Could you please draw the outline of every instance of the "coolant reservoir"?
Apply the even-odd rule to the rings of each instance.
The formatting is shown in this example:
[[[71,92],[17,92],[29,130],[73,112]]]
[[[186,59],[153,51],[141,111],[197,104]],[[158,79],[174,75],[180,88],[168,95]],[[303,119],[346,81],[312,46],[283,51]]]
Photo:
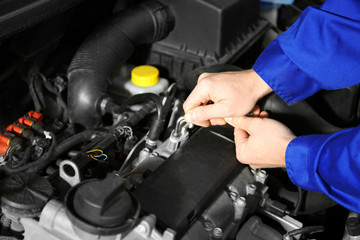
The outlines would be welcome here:
[[[159,94],[167,89],[169,84],[167,79],[159,77],[159,71],[156,67],[148,65],[143,65],[136,67],[132,70],[131,75],[131,79],[125,83],[124,88],[132,95],[144,93],[150,93]]]

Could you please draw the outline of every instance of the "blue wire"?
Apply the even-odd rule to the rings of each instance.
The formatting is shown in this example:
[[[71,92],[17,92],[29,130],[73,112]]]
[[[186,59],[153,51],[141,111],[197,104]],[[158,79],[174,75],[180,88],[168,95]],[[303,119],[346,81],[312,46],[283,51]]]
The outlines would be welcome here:
[[[108,158],[109,157],[105,154],[101,154],[99,155],[94,156],[96,155],[93,156],[96,158],[105,157],[105,158],[101,160],[106,161]]]

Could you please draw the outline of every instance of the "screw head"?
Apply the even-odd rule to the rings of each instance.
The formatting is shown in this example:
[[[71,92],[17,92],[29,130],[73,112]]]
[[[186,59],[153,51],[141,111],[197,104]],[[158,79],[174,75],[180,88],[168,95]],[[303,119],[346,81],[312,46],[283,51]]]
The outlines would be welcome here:
[[[215,229],[214,227],[213,234],[215,237],[221,237],[223,233],[221,228],[217,227]]]
[[[141,225],[139,225],[136,227],[138,231],[142,233],[146,233],[146,231],[147,231],[145,226],[140,224]]]
[[[204,229],[207,231],[211,231],[213,228],[213,224],[211,222],[207,221],[205,222],[204,223]]]

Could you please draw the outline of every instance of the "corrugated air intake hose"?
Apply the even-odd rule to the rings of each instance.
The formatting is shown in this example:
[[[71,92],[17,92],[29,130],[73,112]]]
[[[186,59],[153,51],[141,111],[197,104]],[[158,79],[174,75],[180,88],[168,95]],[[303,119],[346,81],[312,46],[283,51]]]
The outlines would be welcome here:
[[[158,2],[154,1],[150,1],[133,8],[117,13],[110,19],[91,33],[80,47],[72,60],[68,70],[68,77],[69,81],[68,92],[68,103],[70,118],[71,122],[80,124],[89,129],[93,129],[99,125],[102,114],[100,104],[104,99],[108,98],[106,91],[109,85],[109,78],[116,68],[125,62],[132,53],[136,45],[152,43],[163,38],[172,30],[173,24],[173,19],[167,8]]]

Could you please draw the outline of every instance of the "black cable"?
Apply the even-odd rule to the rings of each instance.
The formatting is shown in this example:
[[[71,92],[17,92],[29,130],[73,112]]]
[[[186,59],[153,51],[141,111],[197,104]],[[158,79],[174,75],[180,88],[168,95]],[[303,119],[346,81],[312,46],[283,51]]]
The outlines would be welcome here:
[[[120,114],[124,112],[128,107],[136,104],[143,103],[150,101],[154,103],[157,111],[157,116],[158,120],[164,120],[163,106],[162,105],[160,98],[156,94],[150,93],[145,93],[141,94],[138,94],[131,97],[124,101],[120,106],[112,102],[108,103],[105,108],[107,112],[115,114]]]
[[[170,109],[172,105],[172,103],[175,97],[176,91],[176,86],[174,86],[170,93],[168,92],[166,92],[165,97],[165,102],[163,108],[165,117],[167,115],[170,110]]]
[[[34,82],[35,78],[37,78],[36,74],[34,74],[30,77],[29,82],[29,89],[30,95],[33,101],[35,109],[35,111],[39,112],[41,109],[40,101],[39,100],[36,93],[34,86]]]
[[[299,229],[293,230],[287,233],[283,236],[284,238],[285,239],[291,237],[293,237],[297,235],[308,234],[312,234],[322,232],[324,232],[325,228],[322,226],[308,226]]]
[[[129,98],[121,105],[117,105],[111,101],[108,102],[105,107],[105,111],[109,113],[116,114],[120,114],[124,112],[128,107],[135,104],[142,103],[150,101],[155,105],[157,112],[157,118],[153,121],[148,134],[149,143],[146,148],[152,149],[156,147],[156,142],[159,138],[164,128],[165,124],[165,118],[163,106],[160,98],[158,95],[151,93],[144,93],[142,94],[138,94],[133,96]],[[144,114],[147,114],[147,109],[143,109],[145,113],[141,113],[133,118],[140,117]],[[149,106],[146,107],[149,108]]]
[[[69,112],[66,104],[60,94],[57,94],[56,99],[56,101],[61,108],[63,109],[62,120],[63,122],[67,122],[69,118]]]
[[[45,107],[46,105],[43,90],[42,84],[44,80],[42,79],[46,78],[40,73],[39,73],[35,75],[37,76],[36,77],[34,81],[34,86],[35,94],[37,94],[39,101],[42,107]]]
[[[50,133],[51,139],[51,144],[49,148],[46,152],[46,153],[41,156],[40,158],[33,162],[27,163],[27,164],[20,167],[16,168],[13,169],[6,165],[1,168],[8,174],[12,174],[26,171],[27,172],[37,172],[47,165],[45,164],[48,157],[49,159],[54,150],[56,145],[56,141],[55,136],[53,133]]]
[[[51,157],[49,162],[52,162],[50,161],[55,160],[60,156],[66,152],[67,152],[76,146],[82,143],[89,141],[95,133],[94,131],[87,130],[80,133],[74,135],[64,140],[59,144],[56,147],[52,156]]]
[[[55,160],[60,156],[66,152],[70,150],[77,145],[89,141],[95,132],[93,131],[88,130],[83,132],[82,132],[72,136],[64,140],[54,148],[50,148],[47,153],[49,153],[46,157],[40,158],[36,161],[37,164],[28,169],[27,172],[38,172]],[[54,140],[53,143],[55,142]]]
[[[17,173],[25,171],[30,172],[37,172],[58,158],[59,156],[68,151],[75,146],[90,140],[94,132],[92,131],[86,131],[79,133],[68,138],[63,141],[57,145],[56,144],[55,136],[52,133],[52,142],[47,152],[43,155],[37,160],[17,168],[12,169],[8,166],[4,166],[3,170],[4,169],[6,173],[11,174]],[[23,157],[28,156],[27,158],[28,160],[31,154],[31,151],[27,151],[29,150],[31,146],[27,148],[27,149]]]
[[[155,107],[155,105],[153,102],[149,102],[149,103],[144,104],[140,110],[138,111],[137,111],[126,120],[126,124],[124,125],[130,125],[128,126],[133,127],[135,126],[143,119],[149,114],[150,114]]]
[[[298,196],[296,204],[294,209],[291,215],[292,215],[296,216],[297,214],[298,213],[303,201],[303,190],[299,187],[297,187],[298,192]]]
[[[55,95],[56,95],[56,102],[63,110],[62,122],[67,122],[69,118],[69,113],[68,108],[58,88],[54,86],[41,74],[39,74],[41,77],[43,81],[42,82],[46,90]]]
[[[33,148],[32,146],[28,146],[25,150],[20,160],[17,165],[20,167],[26,164],[29,160],[31,156]],[[12,166],[9,165],[12,165],[12,159],[14,155],[12,150],[8,156],[8,160],[5,166],[6,169],[12,169]]]
[[[33,149],[33,147],[32,146],[28,146],[25,150],[21,160],[19,163],[20,166],[24,165],[28,163],[32,153]]]

